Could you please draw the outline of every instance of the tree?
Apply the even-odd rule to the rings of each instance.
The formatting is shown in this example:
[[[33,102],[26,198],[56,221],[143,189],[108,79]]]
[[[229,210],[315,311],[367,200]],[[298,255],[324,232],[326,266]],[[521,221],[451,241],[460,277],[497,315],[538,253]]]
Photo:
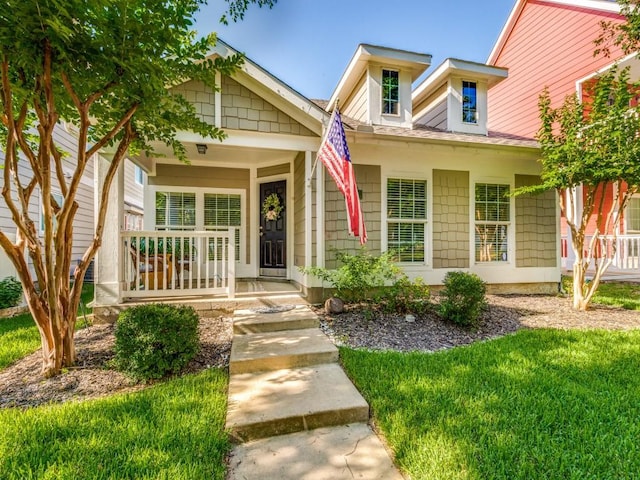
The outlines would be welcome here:
[[[582,103],[576,95],[568,96],[559,108],[552,108],[550,95],[547,89],[541,94],[539,102],[541,125],[537,138],[541,145],[542,184],[521,189],[516,194],[554,189],[558,192],[559,203],[571,233],[571,244],[575,257],[573,269],[573,308],[583,310],[587,308],[603,274],[611,264],[617,252],[617,234],[621,219],[621,215],[633,194],[637,192],[640,184],[640,109],[632,104],[640,90],[639,84],[630,84],[628,69],[618,73],[616,68],[600,76],[590,87]],[[595,217],[595,231],[590,237],[586,235],[587,225]],[[612,189],[614,198],[610,209],[605,207],[605,198]],[[592,265],[595,274],[589,283],[586,277],[587,270]],[[574,213],[579,202],[583,203],[582,212],[576,217]]]
[[[41,335],[44,376],[53,376],[76,361],[74,341],[75,320],[84,276],[101,243],[110,185],[127,152],[152,152],[151,142],[161,142],[171,147],[178,158],[185,160],[185,148],[175,139],[178,130],[188,130],[222,141],[224,132],[199,120],[193,106],[167,88],[187,79],[200,80],[214,88],[215,71],[231,74],[243,61],[240,55],[211,59],[206,56],[215,41],[215,34],[198,39],[192,28],[194,16],[205,0],[59,0],[35,1],[7,0],[0,14],[0,145],[4,151],[2,196],[18,231],[14,243],[0,230],[0,245],[17,270],[30,311]],[[89,162],[106,147],[114,151],[97,208],[93,240],[69,280],[74,218],[78,208],[76,196],[80,180]],[[75,169],[71,178],[66,178],[61,165],[66,154],[55,141],[54,130],[63,120],[77,127],[77,155],[73,158]],[[272,6],[276,0],[228,0],[230,18],[240,19],[250,3]],[[44,234],[39,236],[40,218],[32,218],[28,207],[37,201],[37,190],[40,194]],[[64,199],[59,203],[52,194],[52,186],[57,183]],[[30,258],[35,274],[31,275],[24,251]]]

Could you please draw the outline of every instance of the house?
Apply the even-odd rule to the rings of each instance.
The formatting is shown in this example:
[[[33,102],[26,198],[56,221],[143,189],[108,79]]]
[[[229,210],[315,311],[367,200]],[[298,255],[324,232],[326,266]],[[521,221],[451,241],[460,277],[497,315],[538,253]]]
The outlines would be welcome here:
[[[640,65],[635,54],[625,56],[618,47],[610,44],[610,56],[594,55],[595,46],[594,42],[602,33],[602,22],[623,23],[625,18],[620,14],[620,6],[614,1],[598,0],[517,0],[487,60],[487,64],[509,68],[509,78],[491,87],[488,104],[490,129],[527,138],[534,138],[540,124],[538,106],[538,97],[544,88],[548,87],[554,106],[559,106],[566,96],[575,93],[584,100],[589,85],[601,73],[611,68],[615,63],[630,67],[632,78],[640,77]],[[613,269],[636,270],[640,268],[637,255],[640,245],[640,197],[632,199],[622,217],[618,241],[618,257],[614,261]],[[563,265],[570,268],[573,262],[573,253],[569,245],[569,232],[564,217],[561,221],[561,244]],[[613,203],[614,192],[611,186],[605,195],[604,211],[608,211]],[[592,234],[595,229],[595,217],[589,224],[586,234]],[[581,211],[579,204],[574,215],[580,215]]]
[[[186,132],[178,136],[186,144],[190,165],[178,162],[168,149],[158,146],[159,156],[133,159],[146,171],[143,232],[121,232],[123,214],[122,179],[113,186],[104,240],[97,264],[96,308],[112,306],[137,297],[224,294],[233,296],[236,278],[280,278],[294,283],[312,300],[320,297],[322,283],[299,270],[306,266],[336,267],[336,251],[358,251],[359,240],[348,235],[344,200],[329,175],[314,161],[333,107],[340,104],[368,233],[368,249],[374,253],[392,249],[398,252],[398,262],[410,277],[422,277],[428,284],[441,284],[447,271],[464,270],[477,273],[497,291],[557,291],[560,274],[557,206],[554,192],[535,197],[509,197],[512,189],[539,181],[539,152],[535,141],[487,131],[487,97],[489,89],[509,77],[505,68],[448,58],[414,89],[411,84],[430,67],[431,55],[371,45],[359,45],[328,102],[312,102],[250,60],[232,76],[217,75],[218,92],[191,80],[174,88],[194,104],[202,119],[224,129],[228,137],[221,143]],[[236,52],[220,40],[210,55],[226,56]],[[266,214],[276,198],[279,214]],[[98,163],[98,178],[104,174],[107,162]]]
[[[80,260],[93,239],[94,233],[94,215],[95,195],[97,191],[94,175],[94,159],[88,163],[79,185],[76,198],[78,206],[74,224],[74,235],[72,253],[72,260]],[[124,165],[124,184],[126,193],[123,198],[125,209],[125,226],[129,229],[142,229],[142,219],[144,171],[127,159]],[[73,175],[75,168],[74,158],[77,147],[76,131],[72,125],[62,123],[55,129],[55,140],[60,149],[67,153],[63,160],[63,173],[67,181]],[[14,242],[16,228],[4,199],[0,198],[0,229]],[[0,279],[10,276],[17,276],[15,267],[0,248]],[[33,196],[29,208],[30,217],[35,220],[41,217],[41,202],[40,193],[36,192]],[[58,200],[62,200],[61,190],[56,176],[52,171],[52,193]],[[32,177],[31,168],[27,160],[20,163],[22,180]],[[89,270],[87,274],[86,280],[92,281],[93,271]],[[4,154],[0,149],[0,162],[4,162]],[[41,235],[44,228],[41,226]]]

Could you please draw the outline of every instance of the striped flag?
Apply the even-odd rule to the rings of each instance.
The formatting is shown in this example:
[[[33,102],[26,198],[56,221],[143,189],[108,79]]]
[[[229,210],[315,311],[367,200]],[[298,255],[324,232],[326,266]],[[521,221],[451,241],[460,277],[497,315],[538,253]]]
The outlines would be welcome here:
[[[340,192],[344,195],[346,204],[349,233],[360,238],[360,243],[364,244],[367,240],[367,236],[352,164],[340,115],[337,106],[333,112],[326,132],[316,158],[323,163],[334,180]]]

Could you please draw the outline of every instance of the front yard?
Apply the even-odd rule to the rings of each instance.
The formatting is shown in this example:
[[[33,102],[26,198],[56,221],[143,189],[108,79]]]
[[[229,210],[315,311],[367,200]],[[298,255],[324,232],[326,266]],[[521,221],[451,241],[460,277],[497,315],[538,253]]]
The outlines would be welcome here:
[[[385,437],[400,467],[414,479],[634,478],[640,470],[640,375],[640,313],[613,307],[597,307],[585,315],[572,312],[565,297],[489,296],[489,307],[475,331],[445,323],[431,313],[407,323],[405,316],[364,315],[356,309],[342,315],[323,317],[323,328],[341,347],[341,357],[346,370],[372,407],[373,423]],[[152,386],[134,385],[119,373],[107,369],[113,354],[113,326],[92,326],[77,333],[79,365],[54,379],[38,379],[39,360],[37,332],[28,319],[0,320],[0,354],[24,335],[29,346],[7,357],[0,369],[0,478],[129,478],[224,479],[229,446],[224,428],[231,324],[228,316],[200,319],[201,350],[182,377],[165,380]],[[632,307],[639,296],[634,286],[620,285],[607,292],[615,304]]]
[[[605,331],[569,331],[542,329],[526,330],[495,340],[435,353],[372,351],[341,348],[341,357],[346,371],[371,406],[374,421],[395,454],[397,462],[413,479],[577,479],[636,478],[640,469],[640,375],[640,331],[619,332]]]

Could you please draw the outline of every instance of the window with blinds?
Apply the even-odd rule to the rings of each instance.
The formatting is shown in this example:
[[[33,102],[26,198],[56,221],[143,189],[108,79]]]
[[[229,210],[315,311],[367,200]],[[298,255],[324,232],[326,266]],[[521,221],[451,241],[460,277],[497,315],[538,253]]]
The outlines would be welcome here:
[[[156,192],[156,230],[195,230],[196,224],[196,197],[195,193],[170,192]]]
[[[241,207],[241,196],[238,194],[226,194],[204,193],[204,224],[205,230],[226,230],[230,227],[236,227],[235,238],[236,251],[235,253],[236,259],[240,259],[240,229],[242,216]],[[222,254],[221,245],[216,246],[218,259]],[[211,257],[214,252],[210,252]]]
[[[504,262],[508,260],[508,233],[510,221],[510,206],[511,202],[509,185],[499,184],[488,184],[480,183],[475,185],[475,248],[476,262]]]
[[[425,263],[425,240],[427,217],[427,185],[425,180],[399,179],[387,179],[387,246],[389,250],[395,252],[395,259],[399,262],[414,262]]]

